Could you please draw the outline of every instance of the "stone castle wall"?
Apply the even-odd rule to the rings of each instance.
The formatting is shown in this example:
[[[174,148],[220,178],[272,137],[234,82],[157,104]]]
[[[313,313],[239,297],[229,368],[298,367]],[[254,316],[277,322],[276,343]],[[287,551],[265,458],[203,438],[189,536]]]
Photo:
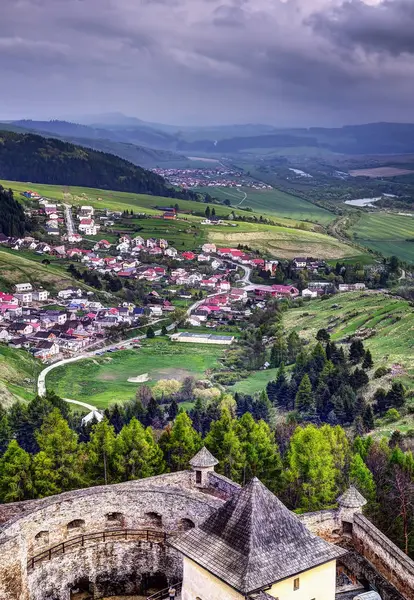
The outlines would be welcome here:
[[[409,600],[414,600],[414,562],[394,544],[365,517],[363,515],[357,514],[354,519],[353,526],[353,543],[356,551],[370,562],[380,574],[400,592],[403,596]]]
[[[68,600],[70,589],[82,572],[91,573],[96,597],[100,597],[100,588],[106,593],[110,578],[121,586],[138,589],[141,584],[140,573],[154,573],[158,565],[169,577],[180,576],[178,565],[182,563],[173,550],[166,548],[164,544],[149,544],[137,541],[103,542],[73,549],[63,556],[57,556],[36,566],[28,572],[27,560],[47,549],[79,535],[119,528],[126,529],[153,529],[171,534],[198,524],[210,515],[224,501],[212,495],[202,493],[193,487],[193,472],[185,471],[138,481],[74,491],[33,502],[21,503],[19,508],[20,516],[15,516],[3,525],[0,532],[0,600],[37,600],[39,588],[42,598],[46,599],[45,590],[50,590],[52,600]],[[135,560],[136,567],[133,575],[131,566]],[[113,575],[118,572],[118,581]],[[61,572],[61,564],[66,565]],[[149,564],[144,558],[148,555]]]

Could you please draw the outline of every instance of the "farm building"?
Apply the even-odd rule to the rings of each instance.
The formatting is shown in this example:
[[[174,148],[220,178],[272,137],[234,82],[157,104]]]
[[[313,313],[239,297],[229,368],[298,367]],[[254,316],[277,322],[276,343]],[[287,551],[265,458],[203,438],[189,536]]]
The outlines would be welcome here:
[[[185,332],[182,332],[171,335],[171,341],[182,342],[223,345],[230,345],[234,340],[234,336],[226,336],[207,334]]]

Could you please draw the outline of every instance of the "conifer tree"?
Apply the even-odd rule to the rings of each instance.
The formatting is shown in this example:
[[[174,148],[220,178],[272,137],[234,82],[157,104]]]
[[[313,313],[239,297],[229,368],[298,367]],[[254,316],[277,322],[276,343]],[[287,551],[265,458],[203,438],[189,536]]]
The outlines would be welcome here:
[[[367,369],[368,370],[372,368],[374,364],[373,361],[371,353],[369,349],[367,349],[365,353],[365,354],[362,366],[363,369]]]
[[[299,335],[294,331],[289,334],[287,341],[287,359],[289,363],[294,363],[298,354],[299,354],[302,348],[302,344]]]
[[[36,440],[40,449],[51,462],[51,470],[55,471],[56,479],[56,484],[59,492],[70,490],[77,487],[81,487],[84,482],[79,469],[78,458],[78,446],[76,433],[70,429],[68,423],[62,416],[58,409],[54,409],[45,419],[40,429],[36,434]]]
[[[129,480],[133,480],[160,474],[164,469],[164,464],[162,452],[154,439],[151,428],[144,429],[142,425],[137,419],[133,418],[128,425],[124,426],[116,439],[115,446],[115,457],[119,480],[124,481]]]
[[[19,446],[16,440],[12,440],[9,444],[3,456],[0,460],[0,502],[11,502],[28,499],[33,497],[33,486],[31,470],[31,458],[29,454]]]
[[[171,403],[168,410],[168,417],[170,421],[174,421],[174,420],[178,414],[179,410],[179,407],[177,402],[174,398],[171,402]]]
[[[405,405],[406,392],[404,387],[402,383],[395,380],[392,384],[391,388],[387,394],[386,397],[387,406],[394,408],[401,408]]]
[[[85,468],[89,481],[95,485],[112,483],[116,482],[115,453],[116,434],[113,426],[111,426],[106,418],[100,422],[94,425],[90,436],[90,440],[86,446],[87,462],[86,460]]]
[[[375,425],[374,419],[374,415],[372,407],[370,404],[368,404],[362,416],[362,418],[364,426],[366,432],[372,431],[374,429]]]
[[[309,377],[306,373],[302,379],[297,392],[295,399],[295,407],[298,412],[302,414],[313,414],[315,410],[315,402],[311,384]]]
[[[278,338],[272,347],[271,351],[270,360],[270,364],[272,368],[276,368],[286,361],[287,355],[287,346],[283,336],[279,336]]]
[[[349,476],[350,478],[350,482],[355,485],[362,495],[371,503],[374,501],[376,492],[376,487],[373,476],[360,455],[356,453],[351,460]]]
[[[173,425],[168,433],[164,432],[161,437],[159,443],[163,451],[165,460],[169,468],[173,471],[177,471],[187,469],[189,461],[198,451],[202,446],[202,441],[200,436],[193,427],[191,419],[185,411],[178,414]]]
[[[337,482],[338,474],[336,470],[328,436],[314,425],[309,425],[304,428],[298,427],[291,438],[287,458],[287,469],[285,473],[285,494],[290,505],[298,507],[308,511],[320,510],[334,502],[338,494]]]
[[[349,360],[350,360],[352,364],[358,364],[363,358],[365,354],[363,343],[361,340],[357,339],[352,342],[350,346],[349,355]]]

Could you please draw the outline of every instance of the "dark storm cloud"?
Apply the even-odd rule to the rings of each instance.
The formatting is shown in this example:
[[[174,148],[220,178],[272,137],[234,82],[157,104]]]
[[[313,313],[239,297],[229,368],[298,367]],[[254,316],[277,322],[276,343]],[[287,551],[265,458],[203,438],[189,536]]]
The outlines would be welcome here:
[[[51,117],[120,110],[146,119],[191,122],[267,121],[282,124],[325,124],[380,119],[414,119],[411,97],[414,91],[414,66],[410,53],[414,52],[414,3],[410,0],[216,0],[1,0],[0,35],[0,75],[8,90],[7,97],[0,96],[0,113],[6,118],[25,116]],[[22,94],[21,89],[30,89],[30,94]]]
[[[360,0],[351,0],[325,13],[320,13],[309,19],[316,31],[347,47],[358,45],[369,51],[389,54],[394,56],[398,56],[404,53],[414,54],[414,4],[412,0],[384,0],[380,5],[374,6],[368,5]]]

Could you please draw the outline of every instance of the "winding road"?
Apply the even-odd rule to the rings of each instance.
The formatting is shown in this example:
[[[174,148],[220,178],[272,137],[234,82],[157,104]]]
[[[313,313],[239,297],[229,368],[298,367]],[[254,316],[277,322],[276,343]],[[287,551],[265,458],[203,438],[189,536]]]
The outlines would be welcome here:
[[[38,377],[37,384],[37,392],[40,397],[46,395],[46,376],[54,369],[76,361],[92,358],[98,354],[114,348],[123,348],[127,349],[136,344],[137,341],[142,340],[146,338],[146,334],[142,334],[131,339],[113,343],[90,352],[83,353],[78,356],[64,359],[50,365],[41,371]],[[251,268],[232,261],[226,261],[236,266],[244,271],[244,275],[240,282],[248,286],[250,283]],[[99,410],[96,406],[76,400],[64,398],[66,402],[83,407],[90,411]],[[186,310],[187,317],[200,306],[204,302],[205,298],[194,303]],[[175,322],[166,327],[167,331],[171,331],[176,327],[177,323]],[[162,335],[162,329],[159,329],[154,332],[156,336]],[[152,325],[164,319],[158,319],[147,325]],[[206,297],[213,297],[222,293],[218,293],[210,294]]]

